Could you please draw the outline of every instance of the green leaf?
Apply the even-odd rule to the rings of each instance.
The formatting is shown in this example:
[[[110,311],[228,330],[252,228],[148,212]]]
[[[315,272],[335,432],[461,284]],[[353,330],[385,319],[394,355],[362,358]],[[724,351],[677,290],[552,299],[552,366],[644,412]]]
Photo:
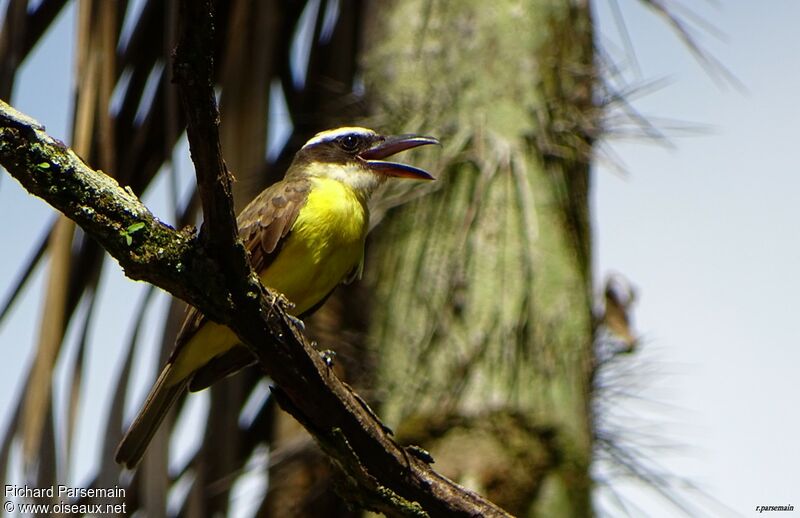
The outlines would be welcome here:
[[[131,234],[132,234],[140,230],[146,226],[143,222],[138,222],[131,225],[126,229],[126,233]]]

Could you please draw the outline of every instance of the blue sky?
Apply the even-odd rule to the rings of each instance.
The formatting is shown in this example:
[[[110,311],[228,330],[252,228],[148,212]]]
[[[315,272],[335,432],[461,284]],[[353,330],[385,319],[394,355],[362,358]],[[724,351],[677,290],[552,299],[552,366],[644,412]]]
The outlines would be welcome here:
[[[800,290],[798,233],[800,180],[794,157],[798,109],[800,43],[795,35],[794,21],[800,20],[800,4],[789,1],[762,3],[742,1],[690,3],[723,34],[722,40],[706,34],[700,43],[730,69],[744,85],[745,92],[716,84],[677,42],[664,24],[634,2],[620,2],[644,79],[665,78],[669,85],[634,102],[640,113],[708,126],[705,135],[671,138],[672,149],[626,141],[612,144],[629,172],[622,176],[602,167],[597,171],[594,195],[597,279],[610,270],[622,272],[640,289],[635,324],[646,339],[643,354],[663,375],[648,380],[642,398],[668,404],[659,434],[682,449],[654,453],[660,463],[691,480],[740,515],[755,515],[755,506],[800,503],[797,468],[800,464],[797,407],[800,331],[796,325]],[[606,9],[600,9],[602,33],[613,38],[615,30]],[[642,506],[650,516],[671,516],[645,502]],[[653,404],[629,404],[653,418]],[[728,511],[711,507],[711,516]]]
[[[703,126],[702,134],[670,133],[669,147],[635,140],[609,142],[617,158],[624,164],[625,174],[602,165],[593,172],[593,205],[595,228],[595,271],[598,284],[609,271],[622,272],[640,291],[634,321],[643,338],[640,401],[619,401],[616,407],[634,432],[654,429],[659,442],[681,447],[652,450],[651,461],[691,481],[726,505],[726,509],[697,499],[710,516],[755,515],[755,505],[800,505],[797,470],[800,465],[797,407],[800,330],[794,321],[798,314],[800,247],[798,239],[800,177],[794,158],[800,84],[800,40],[795,36],[800,4],[791,0],[773,0],[767,4],[743,0],[691,3],[691,7],[723,34],[699,33],[699,43],[727,66],[744,85],[744,91],[713,81],[664,23],[634,0],[618,0],[635,50],[637,68],[626,53],[606,0],[595,1],[603,44],[622,67],[631,85],[663,78],[663,87],[635,100],[633,105],[646,116]],[[125,335],[132,325],[127,321],[141,297],[141,285],[126,280],[114,263],[105,268],[103,282],[107,289],[93,334],[86,393],[92,393],[93,408],[83,408],[77,453],[82,465],[65,477],[79,485],[94,463],[93,446],[100,436],[97,416],[109,406],[107,389],[121,360],[120,325]],[[70,85],[53,79],[70,76],[74,21],[69,11],[22,71],[14,100],[15,106],[44,122],[51,133],[66,140]],[[18,266],[53,213],[44,203],[27,195],[9,176],[0,176],[0,216],[6,248],[0,256],[0,294],[6,294]],[[0,326],[0,421],[7,419],[34,342],[43,287],[40,276],[10,318]],[[618,488],[648,516],[675,516],[674,510],[633,483],[619,482]],[[152,194],[145,199],[166,220],[171,212],[164,199]],[[144,339],[155,346],[159,323],[148,320]],[[137,358],[137,369],[155,369],[152,353]],[[156,317],[167,300],[158,295],[150,312]],[[191,170],[181,165],[183,181],[189,181]]]

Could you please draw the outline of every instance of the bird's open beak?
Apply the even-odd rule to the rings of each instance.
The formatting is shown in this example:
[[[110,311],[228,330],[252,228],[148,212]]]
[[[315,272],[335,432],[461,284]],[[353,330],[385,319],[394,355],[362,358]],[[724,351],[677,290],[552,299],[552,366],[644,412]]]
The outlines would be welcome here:
[[[431,180],[435,178],[426,171],[409,165],[381,160],[382,159],[415,147],[440,143],[437,139],[429,136],[406,135],[390,136],[378,142],[372,147],[358,154],[364,160],[370,169],[377,173],[383,174],[387,176]]]

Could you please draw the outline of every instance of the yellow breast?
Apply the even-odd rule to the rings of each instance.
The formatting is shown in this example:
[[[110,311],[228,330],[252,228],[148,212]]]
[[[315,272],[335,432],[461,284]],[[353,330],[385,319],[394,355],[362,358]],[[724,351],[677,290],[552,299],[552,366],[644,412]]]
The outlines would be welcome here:
[[[368,211],[365,200],[359,197],[353,189],[336,180],[315,177],[307,201],[299,213],[286,242],[282,246],[277,257],[266,270],[260,273],[262,282],[267,286],[284,294],[295,306],[291,313],[299,315],[316,305],[352,272],[360,267],[363,257],[364,242],[368,227]]]
[[[314,184],[285,242],[280,246],[278,255],[266,270],[259,272],[261,280],[265,285],[285,295],[294,305],[290,313],[294,315],[301,315],[318,304],[353,271],[360,269],[363,258],[364,243],[368,228],[368,212],[366,201],[359,197],[353,189],[336,180],[320,178],[313,178]],[[210,321],[205,323],[182,349],[176,360],[170,375],[171,383],[182,379],[214,357],[226,351],[238,343],[237,337],[225,326]]]

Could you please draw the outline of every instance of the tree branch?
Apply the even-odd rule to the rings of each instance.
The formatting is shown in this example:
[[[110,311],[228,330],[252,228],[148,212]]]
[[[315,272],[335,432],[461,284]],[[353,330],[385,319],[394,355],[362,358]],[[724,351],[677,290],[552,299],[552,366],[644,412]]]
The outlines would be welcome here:
[[[173,77],[178,87],[179,97],[187,119],[187,133],[192,159],[194,163],[204,218],[201,234],[215,251],[226,254],[232,249],[237,240],[236,222],[232,199],[232,177],[223,159],[219,137],[219,113],[216,103],[213,81],[213,42],[215,31],[213,13],[213,2],[185,0],[180,2],[180,38],[174,54]]]
[[[224,250],[212,250],[212,240],[198,240],[192,229],[176,230],[159,221],[130,191],[119,186],[114,179],[85,165],[66,145],[46,134],[42,126],[0,101],[0,163],[32,194],[37,195],[75,221],[119,262],[127,276],[149,282],[196,306],[209,318],[228,325],[259,360],[260,367],[275,383],[274,393],[278,402],[307,428],[334,463],[345,473],[344,497],[362,506],[392,516],[508,516],[504,511],[432,470],[425,455],[400,447],[364,401],[334,375],[311,344],[292,327],[276,297],[262,286],[246,261],[246,275],[237,277],[235,264],[218,258],[246,258],[243,248],[235,240]],[[228,239],[225,225],[232,225],[217,195],[204,203],[207,231],[214,235],[219,224],[222,242]],[[217,189],[219,170],[198,163],[198,176],[205,178],[200,190]],[[208,219],[214,213],[220,219],[211,226]],[[193,158],[199,162],[200,151],[193,148]],[[204,143],[214,145],[214,137]],[[213,152],[205,156],[215,160]]]

